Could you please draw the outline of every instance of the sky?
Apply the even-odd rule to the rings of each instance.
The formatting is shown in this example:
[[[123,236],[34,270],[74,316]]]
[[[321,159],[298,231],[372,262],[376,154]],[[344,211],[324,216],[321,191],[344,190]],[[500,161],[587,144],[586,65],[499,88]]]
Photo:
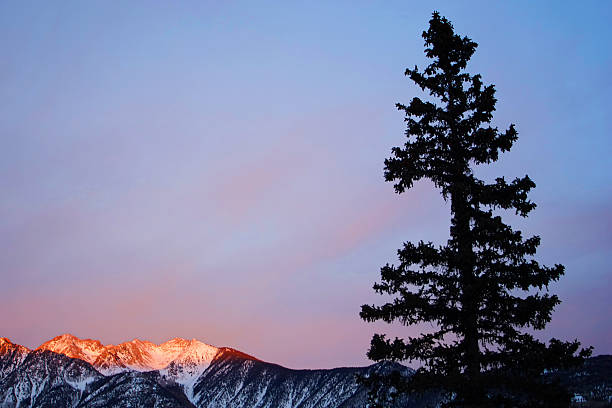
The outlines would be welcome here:
[[[162,342],[174,337],[195,338],[213,345],[233,347],[262,359],[294,368],[321,368],[370,364],[365,355],[373,332],[417,336],[423,328],[364,323],[359,317],[360,305],[383,302],[371,289],[383,264],[394,261],[402,242],[423,240],[444,243],[448,237],[449,207],[431,184],[423,181],[401,196],[383,179],[383,162],[392,147],[404,143],[404,119],[393,105],[423,94],[403,75],[405,67],[426,66],[421,35],[434,9],[451,20],[459,34],[467,35],[480,44],[467,70],[496,85],[498,102],[494,123],[502,129],[515,122],[520,140],[497,163],[477,171],[486,179],[528,175],[538,184],[531,197],[539,206],[527,220],[506,219],[519,229],[543,238],[537,259],[546,264],[564,263],[567,274],[549,289],[563,300],[541,338],[579,339],[597,354],[612,354],[612,208],[611,73],[612,5],[604,1],[428,2],[400,1],[224,2],[1,1],[0,5],[0,335],[31,348],[65,332],[114,344],[137,338]]]

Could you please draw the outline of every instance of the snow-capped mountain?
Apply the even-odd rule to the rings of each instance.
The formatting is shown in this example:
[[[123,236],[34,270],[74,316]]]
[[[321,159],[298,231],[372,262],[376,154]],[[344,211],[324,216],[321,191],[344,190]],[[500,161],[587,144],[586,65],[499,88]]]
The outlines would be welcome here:
[[[33,351],[15,344],[4,338],[0,339],[0,408],[47,407],[64,408],[121,407],[207,408],[292,407],[308,408],[363,407],[366,402],[366,390],[355,381],[357,375],[365,375],[382,370],[398,370],[408,376],[412,370],[400,365],[388,363],[356,368],[341,368],[329,370],[291,370],[278,365],[265,362],[231,348],[217,348],[198,341],[176,338],[158,345],[147,341],[135,340],[117,345],[104,345],[97,340],[81,339],[67,334],[54,338]],[[400,406],[421,407],[425,400],[404,400]]]
[[[99,340],[81,339],[69,334],[64,334],[42,344],[37,350],[47,350],[73,358],[77,358],[88,362],[104,375],[110,375],[127,371],[138,371],[169,370],[167,374],[175,380],[184,380],[183,376],[191,377],[196,374],[200,374],[211,362],[219,349],[196,340],[187,340],[179,338],[175,338],[159,345],[150,342],[136,339],[116,345],[103,345]]]

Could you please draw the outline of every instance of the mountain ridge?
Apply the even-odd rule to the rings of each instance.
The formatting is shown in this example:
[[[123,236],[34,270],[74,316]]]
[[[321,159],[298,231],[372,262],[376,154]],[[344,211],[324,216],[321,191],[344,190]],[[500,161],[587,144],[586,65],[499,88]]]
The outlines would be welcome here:
[[[148,407],[181,408],[256,408],[289,407],[312,408],[339,408],[364,407],[367,397],[367,390],[356,382],[356,376],[367,376],[376,371],[396,369],[410,376],[413,370],[395,363],[380,363],[365,367],[346,367],[333,369],[297,370],[266,362],[231,347],[214,347],[195,339],[189,340],[175,338],[159,344],[137,339],[116,345],[103,345],[99,340],[83,339],[65,333],[50,340],[33,350],[13,343],[7,338],[0,339],[0,408],[41,408]],[[421,407],[421,403],[417,403],[405,406]]]
[[[206,367],[218,352],[219,348],[206,344],[195,339],[189,340],[176,337],[163,343],[157,344],[146,340],[134,339],[123,343],[103,345],[99,340],[87,339],[82,339],[70,334],[62,334],[40,345],[36,350],[48,350],[74,358],[83,360],[91,364],[102,373],[106,375],[130,370],[141,371],[161,370],[167,367],[174,361],[179,361],[184,365]]]
[[[158,345],[138,339],[116,345],[103,345],[98,340],[80,339],[71,335],[61,335],[33,350],[12,342],[6,337],[0,338],[0,408],[100,408],[104,407],[211,408],[354,408],[367,406],[367,389],[356,382],[356,377],[394,371],[406,376],[412,375],[414,370],[394,362],[381,362],[365,367],[341,367],[329,369],[293,369],[259,359],[230,347],[214,347],[198,341],[175,338]],[[598,356],[588,359],[584,367],[576,371],[550,373],[553,380],[557,378],[573,393],[579,394],[591,401],[608,401],[612,395],[612,356]],[[437,394],[418,396],[407,396],[396,402],[395,407],[423,408],[427,404],[437,404],[440,400]],[[78,355],[96,363],[99,367],[83,359],[56,352],[50,349],[62,350],[68,354]],[[151,350],[157,348],[166,353],[151,360]],[[108,355],[114,355],[116,359],[107,359]],[[215,352],[213,356],[203,351]]]

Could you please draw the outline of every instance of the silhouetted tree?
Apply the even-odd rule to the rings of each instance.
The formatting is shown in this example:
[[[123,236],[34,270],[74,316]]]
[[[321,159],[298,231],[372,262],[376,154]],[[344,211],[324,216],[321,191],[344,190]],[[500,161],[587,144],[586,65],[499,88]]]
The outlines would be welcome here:
[[[403,147],[394,147],[390,158],[385,160],[385,180],[394,182],[395,192],[402,194],[420,179],[430,179],[450,205],[451,219],[450,238],[445,246],[434,246],[431,242],[407,243],[398,252],[399,264],[381,267],[381,282],[374,285],[375,292],[393,297],[391,302],[379,306],[363,305],[360,316],[367,321],[400,322],[406,326],[429,321],[432,331],[413,338],[391,340],[378,334],[373,337],[368,355],[371,360],[419,361],[422,365],[412,377],[403,377],[397,372],[365,379],[378,406],[384,406],[382,389],[391,389],[396,394],[442,390],[445,406],[468,407],[568,407],[571,396],[558,385],[546,379],[545,371],[577,365],[590,354],[590,349],[580,349],[579,341],[563,342],[552,338],[547,346],[533,337],[529,329],[542,330],[550,320],[553,309],[559,302],[558,296],[547,294],[549,282],[558,280],[564,273],[563,265],[543,266],[533,259],[540,241],[538,236],[526,237],[503,222],[498,210],[512,210],[524,218],[536,207],[526,196],[536,184],[527,176],[508,182],[502,177],[489,184],[473,174],[473,166],[495,162],[501,152],[507,152],[518,138],[514,125],[502,132],[490,125],[496,102],[494,85],[484,85],[480,75],[472,75],[464,71],[477,46],[471,39],[457,35],[449,21],[435,11],[424,34],[426,56],[433,61],[425,70],[407,69],[405,74],[430,96],[426,101],[415,96],[408,105],[396,104],[405,114],[407,140]]]

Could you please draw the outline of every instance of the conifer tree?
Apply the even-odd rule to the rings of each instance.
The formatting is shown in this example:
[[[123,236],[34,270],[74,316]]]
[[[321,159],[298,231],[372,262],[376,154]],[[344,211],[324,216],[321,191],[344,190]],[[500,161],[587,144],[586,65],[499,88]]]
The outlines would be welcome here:
[[[491,124],[496,102],[494,85],[484,85],[480,75],[467,74],[466,67],[477,46],[471,39],[454,34],[453,25],[435,11],[424,34],[425,53],[432,63],[423,70],[408,68],[404,74],[430,95],[425,100],[415,97],[406,105],[395,105],[405,116],[407,139],[402,147],[394,147],[390,158],[385,160],[385,180],[394,183],[396,193],[402,194],[421,179],[429,179],[451,206],[450,238],[445,246],[435,246],[432,242],[406,243],[398,252],[399,264],[381,267],[381,281],[373,286],[376,292],[392,297],[390,302],[380,305],[363,305],[360,316],[367,321],[399,322],[407,326],[425,322],[432,323],[433,330],[417,337],[389,339],[379,333],[373,337],[368,355],[371,360],[415,361],[421,364],[415,375],[405,378],[398,372],[362,379],[372,387],[371,395],[376,406],[385,406],[381,390],[390,388],[397,394],[433,391],[443,393],[445,407],[568,407],[570,395],[545,375],[547,371],[579,365],[590,353],[590,349],[580,349],[579,341],[565,342],[553,339],[546,345],[533,336],[533,330],[542,330],[550,320],[553,308],[560,303],[557,296],[548,293],[548,285],[563,276],[563,265],[543,266],[533,259],[541,239],[537,236],[527,237],[503,222],[501,215],[507,209],[525,218],[536,206],[528,197],[528,193],[536,184],[527,176],[509,181],[501,177],[489,183],[476,177],[473,168],[497,161],[500,153],[508,151],[517,139],[517,132],[513,124],[502,132]]]

